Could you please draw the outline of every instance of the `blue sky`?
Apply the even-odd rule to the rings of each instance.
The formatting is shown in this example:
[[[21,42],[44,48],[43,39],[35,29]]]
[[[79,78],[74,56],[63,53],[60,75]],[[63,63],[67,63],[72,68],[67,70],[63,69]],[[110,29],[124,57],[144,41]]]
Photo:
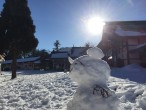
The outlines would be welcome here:
[[[84,24],[83,20],[89,18],[89,16],[96,15],[100,16],[105,19],[103,20],[110,21],[120,21],[141,20],[146,20],[146,0],[29,0],[28,4],[31,11],[32,17],[33,20],[36,27],[36,31],[35,36],[38,38],[39,42],[37,49],[41,49],[52,50],[52,48],[54,48],[53,42],[54,44],[55,40],[59,40],[61,44],[61,47],[67,47],[78,46],[82,46],[86,43],[89,42],[95,45],[97,45],[101,38],[101,35],[92,36],[94,35],[89,34],[85,28],[85,24]],[[0,0],[0,10],[2,10],[2,6],[4,2],[4,0]]]

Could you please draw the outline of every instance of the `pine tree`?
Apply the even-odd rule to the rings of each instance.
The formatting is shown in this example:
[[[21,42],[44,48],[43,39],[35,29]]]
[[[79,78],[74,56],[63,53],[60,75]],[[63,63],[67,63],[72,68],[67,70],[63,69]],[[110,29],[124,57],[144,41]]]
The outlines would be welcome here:
[[[56,51],[58,51],[61,44],[60,44],[59,40],[56,40],[54,43],[55,48],[53,49]]]
[[[0,16],[0,54],[1,54],[5,51],[4,47],[5,49],[7,45],[4,43],[4,30],[2,20]]]
[[[28,52],[37,47],[38,43],[37,37],[36,39],[34,35],[35,31],[35,27],[33,23],[33,21],[31,17],[31,13],[29,9],[27,0],[5,0],[5,2],[3,6],[3,9],[1,13],[1,18],[3,29],[2,27],[2,32],[4,32],[4,39],[3,43],[9,45],[4,48],[9,51],[12,55],[13,59],[12,60],[12,79],[16,78],[16,62],[17,56],[18,56],[23,52]]]

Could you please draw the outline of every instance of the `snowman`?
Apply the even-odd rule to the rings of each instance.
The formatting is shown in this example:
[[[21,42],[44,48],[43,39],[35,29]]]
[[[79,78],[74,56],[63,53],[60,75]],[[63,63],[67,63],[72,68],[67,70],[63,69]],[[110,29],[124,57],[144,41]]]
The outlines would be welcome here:
[[[78,87],[76,93],[75,93],[73,98],[67,105],[67,110],[118,110],[118,103],[119,103],[118,99],[113,91],[108,88],[107,83],[111,71],[109,65],[104,61],[102,59],[104,56],[102,50],[96,47],[94,47],[87,50],[87,55],[84,55],[74,60],[69,57],[69,61],[71,64],[70,71],[69,75],[71,79],[78,83]]]

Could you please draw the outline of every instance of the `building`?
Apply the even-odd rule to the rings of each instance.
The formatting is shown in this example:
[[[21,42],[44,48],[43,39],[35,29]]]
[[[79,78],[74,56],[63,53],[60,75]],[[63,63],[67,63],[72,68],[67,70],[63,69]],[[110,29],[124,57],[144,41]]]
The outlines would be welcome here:
[[[40,57],[29,57],[31,58],[27,58],[17,59],[17,69],[27,69],[28,71],[28,69],[32,70],[35,69],[39,69],[40,67],[40,59],[39,61]],[[12,60],[6,60],[6,61],[2,63],[2,70],[11,70],[11,68]]]
[[[36,69],[40,70],[38,69],[49,70],[56,70],[60,71],[69,70],[70,66],[70,64],[68,60],[68,57],[72,57],[70,58],[74,59],[83,55],[86,55],[86,50],[90,47],[65,47],[67,48],[62,48],[58,51],[52,51],[52,52],[47,58],[35,57],[25,58],[21,59],[17,59],[17,69],[24,69],[22,70],[27,69],[28,71],[28,69],[32,70]],[[2,65],[3,70],[11,70],[11,68],[12,60],[6,60]]]
[[[53,53],[51,56],[52,65],[52,69],[57,70],[64,70],[69,68],[68,55],[68,53],[66,52],[55,52],[57,53]]]
[[[51,59],[54,71],[55,70],[69,70],[70,66],[70,64],[68,60],[68,57],[70,57],[74,59],[83,55],[86,55],[86,50],[89,48],[87,47],[65,47],[67,48],[62,48],[58,51],[56,52],[52,52],[51,56],[50,60]]]
[[[110,65],[113,66],[122,66],[134,63],[137,63],[143,65],[143,66],[146,65],[146,59],[144,55],[146,48],[146,21],[119,21],[115,22],[106,22],[106,23],[103,30],[102,39],[99,45],[98,46],[102,49],[105,54],[105,58]]]

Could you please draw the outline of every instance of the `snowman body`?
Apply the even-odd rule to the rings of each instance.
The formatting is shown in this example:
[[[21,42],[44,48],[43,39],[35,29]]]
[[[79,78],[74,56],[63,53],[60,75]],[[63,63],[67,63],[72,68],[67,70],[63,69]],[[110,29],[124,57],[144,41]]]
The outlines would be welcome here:
[[[107,81],[110,75],[110,68],[108,64],[106,62],[101,59],[104,55],[100,49],[98,48],[92,48],[88,50],[87,51],[87,55],[82,56],[74,60],[74,61],[69,58],[69,60],[71,64],[70,71],[70,75],[71,79],[78,83],[78,87],[76,93],[75,93],[73,98],[67,105],[67,110],[118,110],[117,108],[118,100],[116,96],[113,91],[110,90],[107,85]]]

